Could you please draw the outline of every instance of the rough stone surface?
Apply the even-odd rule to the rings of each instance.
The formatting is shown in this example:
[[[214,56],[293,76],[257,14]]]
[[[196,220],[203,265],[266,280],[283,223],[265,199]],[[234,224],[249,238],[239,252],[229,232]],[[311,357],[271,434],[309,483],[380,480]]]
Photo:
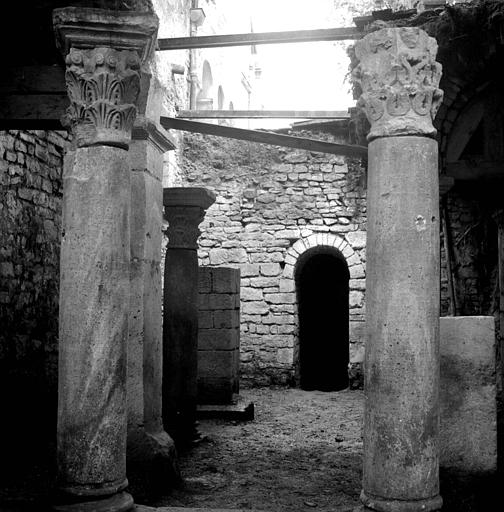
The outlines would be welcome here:
[[[169,224],[167,232],[169,239],[166,253],[164,272],[163,321],[163,349],[162,412],[164,428],[177,443],[183,444],[195,436],[197,391],[198,339],[198,263],[196,249],[200,223],[204,217],[206,208],[213,203],[215,198],[211,192],[203,188],[188,188],[178,187],[164,189],[163,200],[166,218]]]
[[[58,468],[62,490],[78,496],[86,495],[113,494],[126,485],[126,363],[129,305],[123,297],[129,297],[130,281],[129,265],[130,259],[130,165],[127,151],[119,148],[97,146],[90,148],[81,148],[66,155],[64,177],[63,235],[61,249],[58,400],[58,427],[57,444]]]
[[[292,383],[296,382],[298,333],[297,304],[294,270],[299,257],[308,249],[319,246],[331,246],[342,252],[350,269],[352,300],[350,306],[350,322],[355,334],[350,345],[352,383],[358,387],[361,377],[361,355],[365,334],[355,326],[363,323],[365,306],[365,228],[366,224],[365,177],[359,162],[332,155],[273,147],[197,135],[187,135],[184,152],[185,160],[182,170],[186,184],[207,186],[217,194],[216,202],[208,211],[201,228],[198,253],[200,265],[233,267],[241,269],[241,340],[240,344],[242,380],[251,384]],[[321,133],[300,133],[311,137],[339,141],[340,139]]]
[[[222,267],[199,267],[199,294],[200,298],[198,344],[198,404],[220,404],[231,403],[239,390],[240,358],[240,270]],[[227,307],[223,309],[223,301]]]
[[[445,317],[440,319],[441,386],[440,391],[441,408],[440,441],[441,450],[440,463],[443,468],[468,473],[482,473],[497,471],[496,389],[495,362],[495,322],[493,317],[475,316],[477,317]]]
[[[439,506],[438,400],[439,384],[438,347],[439,337],[439,232],[437,165],[437,142],[425,137],[404,136],[375,139],[369,146],[367,277],[365,387],[367,391],[364,423],[363,502],[372,509],[389,511],[402,510],[400,503],[407,502],[411,510],[436,510]]]
[[[61,226],[62,166],[63,154],[68,143],[68,136],[65,132],[25,131],[0,132],[0,379],[0,400],[3,405],[3,414],[11,419],[3,424],[6,443],[1,443],[5,461],[10,460],[10,451],[15,458],[19,458],[19,443],[11,441],[19,436],[31,452],[37,442],[44,445],[54,436],[56,411],[59,269]],[[39,417],[39,427],[33,431],[30,420],[34,417]]]

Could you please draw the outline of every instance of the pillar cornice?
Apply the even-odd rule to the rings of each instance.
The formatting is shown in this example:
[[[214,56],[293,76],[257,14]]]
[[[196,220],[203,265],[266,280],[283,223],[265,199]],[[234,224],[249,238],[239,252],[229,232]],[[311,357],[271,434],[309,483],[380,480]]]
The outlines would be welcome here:
[[[132,131],[132,140],[146,140],[151,143],[162,153],[176,149],[176,144],[174,140],[166,130],[156,123],[148,119],[144,116],[137,116]]]
[[[57,44],[65,58],[66,69],[65,76],[70,105],[63,120],[64,124],[72,129],[77,147],[84,147],[96,145],[116,146],[127,148],[131,139],[131,132],[137,112],[137,102],[140,90],[140,68],[151,56],[155,46],[158,24],[156,15],[70,7],[53,10],[53,20]]]
[[[194,188],[178,187],[163,189],[163,203],[165,211],[165,216],[169,224],[167,231],[168,239],[168,249],[197,249],[197,240],[200,234],[199,225],[204,218],[206,210],[215,202],[216,197],[214,193],[207,189],[195,187]]]
[[[369,141],[382,137],[413,135],[433,137],[437,134],[432,122],[442,101],[443,91],[438,87],[441,76],[441,64],[435,61],[437,50],[436,40],[417,27],[404,27],[400,28],[385,28],[369,34],[355,44],[355,54],[359,63],[352,73],[353,80],[361,89],[362,93],[356,105],[363,109],[371,125],[371,129],[368,137]]]

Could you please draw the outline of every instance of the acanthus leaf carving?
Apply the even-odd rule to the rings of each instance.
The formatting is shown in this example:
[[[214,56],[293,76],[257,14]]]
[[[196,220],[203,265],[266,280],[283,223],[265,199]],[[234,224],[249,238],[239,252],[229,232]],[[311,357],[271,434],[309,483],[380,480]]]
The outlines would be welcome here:
[[[66,58],[67,69],[65,75],[70,104],[63,122],[73,130],[77,146],[82,147],[99,144],[127,147],[131,139],[131,132],[137,111],[136,102],[140,89],[140,60],[136,51],[101,47],[92,49],[78,49],[72,48]]]
[[[416,135],[435,136],[436,132],[432,122],[442,101],[443,93],[438,87],[441,76],[441,65],[435,61],[437,42],[418,27],[404,27],[402,28],[386,28],[369,34],[355,44],[355,53],[359,63],[352,73],[352,77],[362,90],[357,106],[363,109],[371,125],[368,141],[378,137],[400,135]]]

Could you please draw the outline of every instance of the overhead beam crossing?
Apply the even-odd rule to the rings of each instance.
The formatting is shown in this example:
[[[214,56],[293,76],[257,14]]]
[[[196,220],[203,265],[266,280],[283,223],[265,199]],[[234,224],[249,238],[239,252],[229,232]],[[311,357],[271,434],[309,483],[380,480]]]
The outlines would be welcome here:
[[[190,121],[169,117],[160,117],[160,124],[166,129],[174,129],[196,133],[200,133],[247,141],[294,148],[317,152],[335,154],[359,158],[367,158],[367,147],[354,145],[340,144],[301,137],[297,137],[263,131],[237,128],[205,123]]]
[[[180,110],[176,116],[177,118],[188,119],[298,119],[328,119],[332,120],[345,119],[350,119],[350,114],[346,111],[325,111],[303,110]]]
[[[327,41],[333,41],[354,40],[361,39],[366,33],[355,27],[337,28],[272,32],[232,34],[204,36],[195,36],[174,38],[158,39],[158,50],[162,51],[169,50],[180,50],[225,47],[271,44]]]

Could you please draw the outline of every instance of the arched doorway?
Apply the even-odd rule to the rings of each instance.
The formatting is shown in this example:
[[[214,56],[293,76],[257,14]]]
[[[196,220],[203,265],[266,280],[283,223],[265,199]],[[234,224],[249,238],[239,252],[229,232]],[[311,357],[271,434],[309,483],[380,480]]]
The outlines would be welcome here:
[[[346,261],[339,251],[331,247],[315,247],[305,252],[298,260],[295,271],[295,277],[299,319],[299,371],[301,388],[307,390],[337,391],[348,387],[349,339],[349,271]]]

